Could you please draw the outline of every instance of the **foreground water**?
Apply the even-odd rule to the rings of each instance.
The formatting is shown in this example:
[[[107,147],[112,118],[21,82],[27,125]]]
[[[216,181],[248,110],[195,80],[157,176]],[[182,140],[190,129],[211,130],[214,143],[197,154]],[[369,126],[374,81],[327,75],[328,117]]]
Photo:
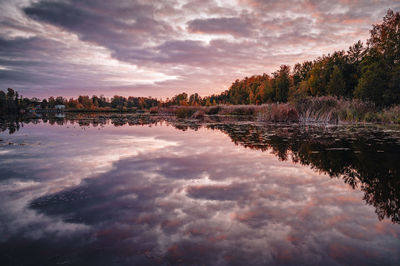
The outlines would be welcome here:
[[[198,122],[166,121],[162,118],[129,118],[73,119],[34,120],[27,124],[3,123],[4,130],[0,136],[0,265],[7,265],[189,265],[400,265],[400,129],[371,126],[344,126],[334,127],[287,125],[270,125],[241,122]]]

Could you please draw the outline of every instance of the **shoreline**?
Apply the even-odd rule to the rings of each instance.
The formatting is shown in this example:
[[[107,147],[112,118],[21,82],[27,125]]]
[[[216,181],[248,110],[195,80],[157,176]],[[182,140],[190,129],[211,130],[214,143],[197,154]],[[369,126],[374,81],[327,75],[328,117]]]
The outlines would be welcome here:
[[[340,120],[336,121],[317,120],[309,119],[300,119],[296,121],[286,119],[276,120],[270,120],[260,119],[260,115],[226,114],[203,114],[199,116],[180,117],[173,113],[153,113],[147,112],[143,113],[121,112],[84,112],[71,112],[67,111],[54,113],[28,113],[16,115],[0,115],[0,126],[12,122],[28,123],[43,120],[58,123],[62,121],[91,121],[95,123],[106,120],[118,121],[122,123],[128,123],[132,122],[143,121],[145,124],[152,121],[163,121],[181,123],[197,123],[201,124],[214,123],[234,123],[239,122],[243,123],[268,124],[294,125],[305,126],[337,126],[360,125],[400,126],[399,122],[389,121],[344,121]]]

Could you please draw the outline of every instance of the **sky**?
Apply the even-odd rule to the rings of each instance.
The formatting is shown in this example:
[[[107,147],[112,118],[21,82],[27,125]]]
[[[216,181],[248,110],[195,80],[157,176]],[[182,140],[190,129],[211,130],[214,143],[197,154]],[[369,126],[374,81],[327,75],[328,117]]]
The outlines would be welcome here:
[[[261,0],[179,0],[158,1],[148,0],[117,0],[109,1],[87,0],[0,0],[0,89],[14,88],[26,97],[35,97],[93,95],[151,96],[164,99],[181,92],[192,93],[197,92],[203,96],[221,92],[229,88],[234,80],[262,73],[270,74],[283,64],[291,65],[339,50],[345,50],[359,40],[365,41],[373,24],[380,23],[388,8],[400,11],[400,0],[291,0],[283,1]]]

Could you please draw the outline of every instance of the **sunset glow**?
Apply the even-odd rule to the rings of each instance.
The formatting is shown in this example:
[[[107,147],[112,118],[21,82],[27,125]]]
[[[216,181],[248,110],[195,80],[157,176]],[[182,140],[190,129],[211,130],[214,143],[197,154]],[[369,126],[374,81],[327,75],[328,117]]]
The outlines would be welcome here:
[[[76,96],[80,94],[112,96],[116,94],[140,96],[169,97],[183,91],[190,93],[198,92],[202,96],[220,92],[228,88],[234,80],[257,74],[270,73],[283,64],[292,64],[347,48],[358,40],[366,41],[371,25],[380,21],[389,8],[396,10],[400,9],[400,0],[385,1],[324,1],[302,0],[280,1],[247,0],[227,1],[218,0],[170,1],[96,1],[90,0],[40,1],[20,0],[15,1],[2,1],[0,17],[0,85],[2,89],[12,87],[28,97],[47,97],[51,95]]]

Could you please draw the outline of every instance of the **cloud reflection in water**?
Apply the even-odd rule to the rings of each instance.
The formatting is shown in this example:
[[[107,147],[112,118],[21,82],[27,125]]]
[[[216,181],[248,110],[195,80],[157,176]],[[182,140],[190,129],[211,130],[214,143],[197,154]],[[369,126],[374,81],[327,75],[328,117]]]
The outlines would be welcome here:
[[[400,227],[386,220],[378,221],[373,207],[365,204],[363,191],[354,190],[340,179],[333,179],[304,165],[281,160],[267,147],[265,152],[246,148],[241,145],[232,145],[231,139],[219,131],[228,132],[231,128],[189,130],[184,132],[167,125],[149,127],[105,125],[99,130],[90,126],[84,129],[70,125],[53,127],[45,124],[27,126],[8,138],[18,142],[21,138],[30,143],[41,142],[38,146],[12,146],[10,152],[1,155],[1,170],[14,169],[13,165],[30,171],[13,170],[12,176],[1,176],[1,233],[5,236],[0,243],[3,262],[20,262],[19,254],[24,254],[26,264],[54,264],[58,263],[102,265],[125,264],[231,264],[235,265],[272,264],[282,265],[317,264],[331,265],[344,264],[393,264],[400,259],[397,250],[400,243]],[[235,142],[243,144],[243,138],[236,138]],[[237,133],[243,132],[244,126],[236,129]]]

